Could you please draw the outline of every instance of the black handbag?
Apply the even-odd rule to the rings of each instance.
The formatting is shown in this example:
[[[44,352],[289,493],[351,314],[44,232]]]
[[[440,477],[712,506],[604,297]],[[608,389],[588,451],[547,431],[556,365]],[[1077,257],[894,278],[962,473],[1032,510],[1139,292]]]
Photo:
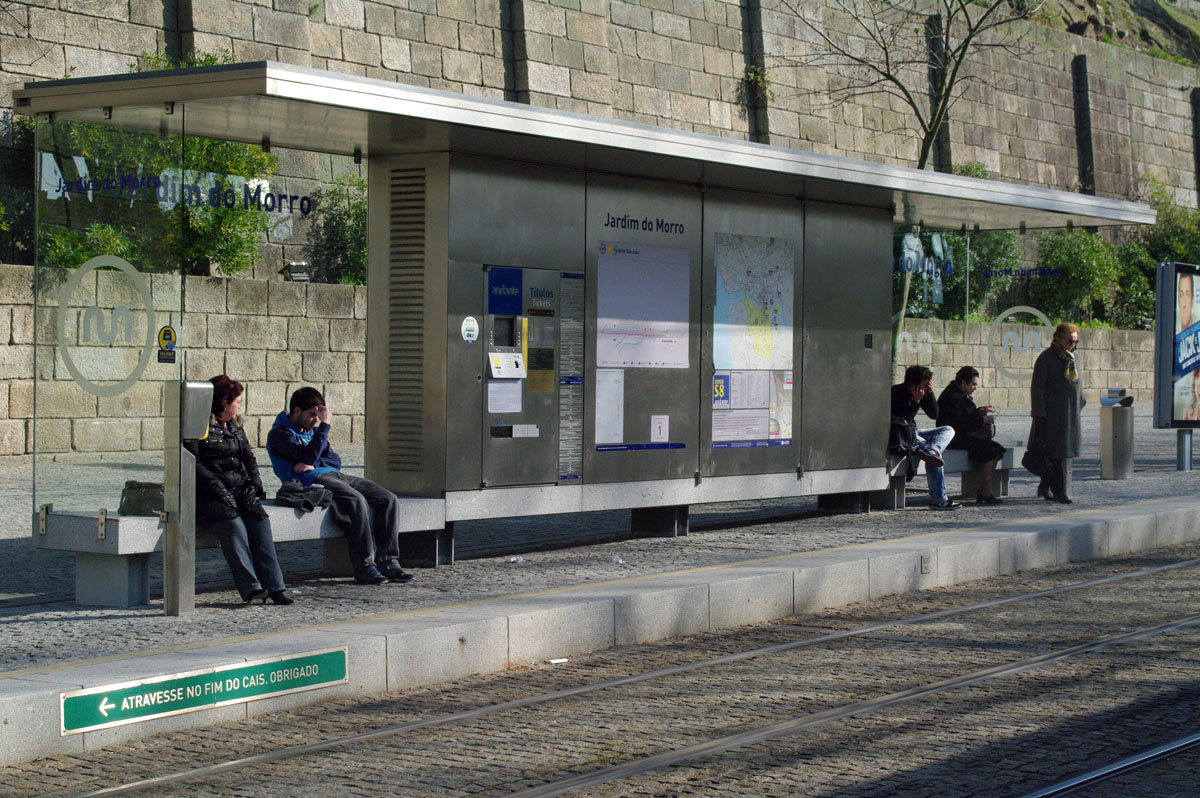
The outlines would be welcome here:
[[[123,516],[157,516],[164,510],[164,484],[128,480],[122,490],[118,513]]]
[[[980,416],[980,426],[971,431],[971,437],[980,440],[990,440],[994,439],[996,432],[996,426],[995,417],[990,415]]]

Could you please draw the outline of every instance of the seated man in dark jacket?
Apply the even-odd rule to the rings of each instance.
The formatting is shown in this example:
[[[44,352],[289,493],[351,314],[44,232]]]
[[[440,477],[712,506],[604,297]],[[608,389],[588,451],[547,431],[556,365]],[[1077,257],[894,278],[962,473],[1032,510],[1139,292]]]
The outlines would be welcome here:
[[[914,423],[918,409],[932,419],[937,419],[938,407],[933,394],[932,373],[927,366],[911,365],[906,369],[904,382],[891,387],[891,415],[893,419],[900,419]],[[932,509],[943,510],[952,510],[960,508],[961,504],[950,501],[946,491],[942,455],[947,445],[954,436],[954,429],[948,426],[915,430],[919,444],[917,453],[925,462]]]
[[[288,411],[280,412],[267,439],[267,448],[274,471],[281,481],[297,480],[306,486],[316,483],[332,491],[335,508],[349,520],[346,536],[356,581],[377,586],[388,581],[407,582],[413,577],[403,570],[398,562],[399,502],[394,494],[370,480],[342,473],[340,456],[330,446],[328,439],[332,414],[320,392],[311,387],[304,387],[292,393]]]

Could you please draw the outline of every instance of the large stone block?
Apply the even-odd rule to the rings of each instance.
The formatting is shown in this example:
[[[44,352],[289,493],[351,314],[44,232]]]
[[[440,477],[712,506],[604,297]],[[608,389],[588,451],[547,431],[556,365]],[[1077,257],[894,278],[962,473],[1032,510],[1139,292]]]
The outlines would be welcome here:
[[[25,421],[13,419],[0,419],[0,455],[22,455],[26,453],[26,434],[27,426]]]
[[[33,283],[33,268],[29,266],[0,264],[0,296],[7,303],[32,305],[33,301],[32,287]]]
[[[63,0],[62,9],[67,12],[96,17],[103,19],[129,21],[129,7],[128,0]]]
[[[479,54],[452,50],[448,50],[443,53],[443,76],[448,80],[472,84],[478,84],[482,82],[482,63]]]
[[[251,381],[263,380],[267,378],[266,361],[266,352],[262,350],[231,350],[226,353],[225,360],[226,373],[234,379],[244,383]]]
[[[239,314],[262,314],[268,307],[269,282],[262,280],[252,280],[234,279],[229,281],[227,292],[227,304],[228,312]]]
[[[268,285],[268,313],[273,316],[304,315],[306,308],[306,290],[307,284],[290,282],[270,281]]]
[[[84,452],[127,451],[135,451],[141,449],[141,419],[77,419],[72,421],[72,442],[74,450]]]
[[[309,35],[307,17],[296,14],[288,14],[257,7],[253,12],[253,35],[255,40],[259,42],[279,45],[302,50],[311,50],[311,41]]]
[[[353,30],[342,30],[342,37],[344,58],[349,61],[371,67],[378,67],[381,62],[381,54],[380,37],[376,34]]]
[[[288,349],[295,351],[318,351],[325,352],[330,350],[329,320],[325,318],[290,318],[288,322]]]
[[[183,368],[185,380],[207,380],[214,376],[225,373],[225,351],[216,349],[192,349],[185,354]]]
[[[187,0],[180,9],[181,16],[185,16],[188,24],[184,26],[208,33],[223,35],[239,38],[245,38],[250,30],[252,23],[251,13],[253,5],[248,3],[234,2],[230,0]],[[161,11],[157,26],[162,27]]]
[[[381,37],[381,63],[383,67],[400,72],[409,72],[412,68],[412,61],[410,43],[404,40],[388,37]]]
[[[301,379],[302,369],[302,356],[299,352],[283,351],[268,351],[266,355],[266,379],[275,382],[287,382]]]
[[[458,23],[453,20],[436,17],[428,17],[425,21],[425,35],[426,43],[455,51],[459,46],[458,35]]]
[[[40,418],[91,418],[97,415],[97,396],[88,392],[72,381],[41,381],[35,385],[32,381],[19,381],[11,384],[9,417],[18,418],[28,418],[33,416],[34,393],[36,390],[37,413]]]
[[[32,305],[18,305],[11,308],[10,336],[7,343],[12,344],[30,344],[34,342],[33,309]]]
[[[525,85],[521,86],[518,78],[518,89],[532,92],[565,97],[570,96],[570,69],[563,67],[531,61],[527,61],[523,63],[525,75]]]
[[[0,380],[17,379],[29,379],[33,377],[33,345],[10,345],[0,347]]]
[[[331,284],[312,283],[308,285],[306,315],[310,318],[354,318],[354,286]]]
[[[353,383],[342,382],[328,384],[323,392],[327,404],[332,410],[340,415],[363,414],[365,407],[365,391],[362,383]]]
[[[348,356],[348,379],[353,382],[361,382],[365,381],[365,370],[366,360],[365,353],[350,352]]]
[[[163,436],[164,422],[163,418],[147,418],[141,420],[141,433],[142,449],[157,451],[163,448],[164,440]]]
[[[365,28],[365,6],[361,0],[324,0],[324,6],[325,22],[330,25],[353,30],[361,30]]]
[[[184,310],[191,312],[222,313],[226,312],[227,279],[197,276],[186,276],[184,287]]]
[[[563,37],[567,36],[566,12],[562,9],[546,3],[538,2],[534,0],[517,0],[512,9],[514,30],[545,34],[552,37]]]
[[[38,419],[35,423],[31,418],[27,422],[27,447],[31,448],[35,445],[38,454],[70,452],[71,444],[71,419]],[[29,431],[35,431],[36,441],[31,437]]]
[[[208,346],[219,349],[238,349],[242,348],[263,349],[282,349],[289,348],[287,337],[288,320],[284,318],[257,316],[227,316],[214,314],[208,317]]]
[[[367,327],[366,321],[357,319],[334,319],[329,321],[329,349],[333,351],[353,351],[360,352],[365,351],[365,346]]]
[[[312,56],[322,58],[331,58],[339,60],[343,58],[341,30],[333,26],[310,22],[310,36],[312,40]]]
[[[325,382],[344,382],[348,379],[347,355],[340,353],[304,352],[302,372],[304,381],[320,383]]]

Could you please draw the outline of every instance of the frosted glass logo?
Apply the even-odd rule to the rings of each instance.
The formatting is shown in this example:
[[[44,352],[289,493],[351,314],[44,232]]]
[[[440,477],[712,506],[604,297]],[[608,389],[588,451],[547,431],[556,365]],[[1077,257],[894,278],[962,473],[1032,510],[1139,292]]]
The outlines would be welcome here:
[[[109,397],[119,395],[136,383],[148,364],[157,347],[151,291],[144,277],[126,260],[114,255],[100,255],[90,259],[72,273],[62,291],[58,307],[57,332],[57,348],[69,373],[76,384],[95,396]],[[81,284],[83,278],[95,271],[108,268],[116,269],[125,274],[141,299],[143,308],[133,310],[121,304],[109,313],[95,304],[82,311],[80,328],[80,343],[90,343],[93,336],[104,344],[120,343],[117,336],[123,331],[124,343],[133,344],[135,310],[142,312],[146,315],[146,338],[139,360],[131,372],[118,382],[111,384],[98,384],[85,377],[71,355],[67,334],[68,307],[71,295]],[[99,352],[124,350],[106,350],[97,347],[88,349]]]
[[[1040,311],[1030,306],[1014,306],[1000,312],[992,324],[988,348],[990,361],[1000,374],[1015,380],[1026,382],[1032,379],[1032,371],[1021,374],[1008,368],[1000,363],[1000,357],[1011,352],[1022,353],[1049,345],[1043,342],[1042,334],[1037,331],[1028,331],[1022,340],[1020,334],[1014,331],[1009,331],[1000,336],[1001,325],[1004,320],[1015,314],[1028,314],[1037,318],[1044,327],[1052,331],[1054,327],[1047,316]]]

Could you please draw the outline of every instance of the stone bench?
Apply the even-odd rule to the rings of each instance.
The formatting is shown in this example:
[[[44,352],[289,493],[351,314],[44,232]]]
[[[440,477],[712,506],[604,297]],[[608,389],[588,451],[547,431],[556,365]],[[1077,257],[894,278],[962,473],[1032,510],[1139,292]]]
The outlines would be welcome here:
[[[870,509],[903,509],[905,505],[905,491],[907,483],[908,458],[889,456],[888,463],[889,487],[883,490],[870,492],[869,499]],[[980,472],[972,467],[967,452],[961,449],[947,449],[943,454],[945,475],[961,474],[961,496],[971,500],[978,492],[982,483]],[[1011,445],[1000,442],[1006,450],[996,467],[992,480],[992,486],[996,496],[1007,496],[1009,491],[1009,478],[1011,469],[1018,467],[1026,449],[1020,445]],[[920,462],[914,479],[925,473],[925,464]]]
[[[98,513],[49,512],[43,529],[38,515],[34,516],[34,541],[37,548],[75,552],[75,599],[77,604],[124,607],[150,603],[150,555],[164,548],[164,524],[156,517],[107,515],[102,522]],[[401,497],[401,563],[410,567],[429,567],[453,563],[452,527],[446,525],[444,501],[436,499],[414,499]],[[271,519],[273,539],[277,545],[298,541],[323,540],[324,571],[331,575],[350,575],[352,571],[342,529],[324,509],[305,514],[297,509],[278,506],[269,500],[263,503]],[[201,530],[197,530],[196,549],[220,547],[218,538]]]

